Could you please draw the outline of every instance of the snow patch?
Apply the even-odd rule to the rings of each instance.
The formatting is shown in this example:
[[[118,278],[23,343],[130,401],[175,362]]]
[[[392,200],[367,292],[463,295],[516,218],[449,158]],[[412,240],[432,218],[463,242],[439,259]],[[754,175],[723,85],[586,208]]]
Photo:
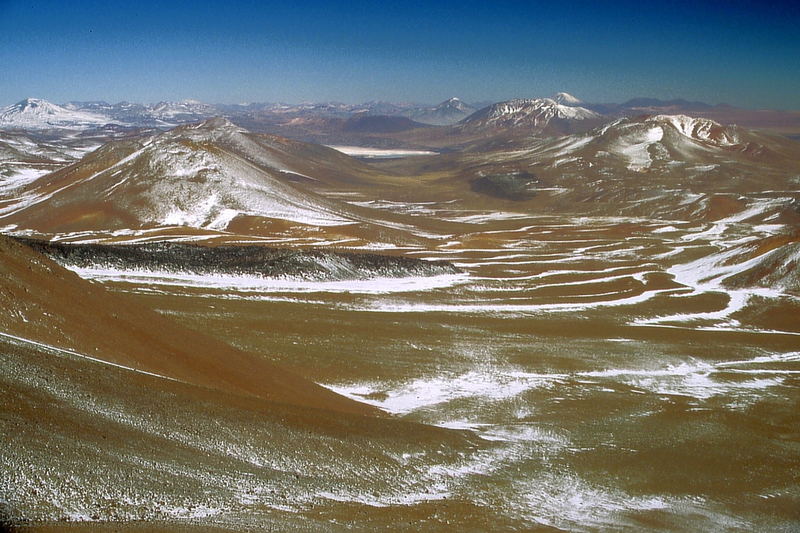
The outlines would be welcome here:
[[[468,274],[452,274],[424,277],[402,277],[396,278],[378,277],[374,278],[331,281],[320,281],[286,278],[270,278],[255,276],[240,276],[217,274],[211,275],[139,270],[134,271],[103,268],[86,268],[66,266],[83,278],[101,281],[114,281],[145,285],[193,287],[226,290],[242,293],[337,293],[382,294],[425,291],[449,287],[467,282]]]
[[[382,149],[366,147],[334,145],[325,145],[328,147],[353,157],[370,158],[380,159],[383,158],[396,158],[418,156],[422,156],[437,155],[437,152],[424,150],[398,149]]]

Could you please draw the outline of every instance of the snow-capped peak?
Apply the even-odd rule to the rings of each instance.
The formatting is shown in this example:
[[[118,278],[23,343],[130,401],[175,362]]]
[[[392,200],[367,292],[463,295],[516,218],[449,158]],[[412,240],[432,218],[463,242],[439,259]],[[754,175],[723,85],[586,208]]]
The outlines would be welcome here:
[[[66,128],[73,128],[78,129],[102,125],[112,122],[108,117],[97,114],[65,108],[42,99],[34,98],[28,98],[10,106],[0,109],[0,127],[33,129]]]
[[[55,108],[56,106],[45,100],[36,98],[29,97],[17,103],[12,106],[23,110],[26,109],[31,109],[39,107],[46,109],[51,108]]]
[[[514,127],[521,126],[542,128],[548,125],[552,119],[579,120],[595,119],[599,117],[597,113],[579,106],[568,106],[559,104],[555,100],[547,98],[539,98],[537,99],[514,99],[494,104],[470,116],[463,122],[467,125],[497,127]]]
[[[449,99],[436,106],[435,110],[451,109],[461,111],[469,111],[473,109],[471,108],[460,99],[456,97],[453,97]]]
[[[551,97],[555,102],[561,105],[570,106],[579,106],[583,104],[583,101],[568,93],[564,92],[560,92]]]

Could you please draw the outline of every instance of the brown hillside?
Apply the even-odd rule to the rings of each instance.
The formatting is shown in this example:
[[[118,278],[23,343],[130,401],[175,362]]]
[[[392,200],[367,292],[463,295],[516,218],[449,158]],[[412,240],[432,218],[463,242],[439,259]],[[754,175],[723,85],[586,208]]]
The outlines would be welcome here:
[[[178,325],[122,295],[112,294],[95,284],[81,279],[76,275],[21,244],[0,235],[0,305],[5,310],[0,317],[0,332],[63,349],[69,350],[115,364],[197,385],[239,394],[250,395],[276,402],[352,413],[373,415],[380,414],[378,410],[340,396],[324,388],[281,369],[261,357],[238,350],[222,342]]]

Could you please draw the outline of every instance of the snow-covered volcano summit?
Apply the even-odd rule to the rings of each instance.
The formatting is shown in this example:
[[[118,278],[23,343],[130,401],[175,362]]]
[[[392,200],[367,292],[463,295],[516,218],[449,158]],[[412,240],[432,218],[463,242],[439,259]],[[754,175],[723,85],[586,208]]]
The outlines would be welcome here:
[[[71,110],[41,99],[28,98],[0,110],[0,127],[12,129],[33,129],[68,128],[81,129],[100,126],[112,122],[108,117],[84,111]]]
[[[561,105],[570,106],[580,106],[584,104],[584,102],[576,97],[568,93],[564,92],[560,92],[551,97],[554,101]]]
[[[579,106],[563,105],[552,99],[546,98],[536,99],[515,99],[497,103],[482,109],[471,115],[462,121],[461,125],[468,129],[499,128],[511,128],[522,127],[543,129],[556,119],[570,121],[576,121],[600,118],[600,115],[593,111]]]
[[[453,97],[437,105],[435,109],[451,109],[461,111],[466,111],[472,108],[457,97]]]

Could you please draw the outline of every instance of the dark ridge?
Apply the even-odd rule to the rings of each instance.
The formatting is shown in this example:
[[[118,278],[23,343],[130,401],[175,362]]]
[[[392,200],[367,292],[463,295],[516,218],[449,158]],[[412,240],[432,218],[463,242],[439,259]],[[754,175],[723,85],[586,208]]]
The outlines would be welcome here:
[[[395,133],[415,129],[429,127],[428,125],[416,122],[406,117],[394,116],[372,115],[359,115],[347,119],[343,126],[343,131],[348,132],[373,133]]]
[[[526,172],[513,172],[513,173],[489,175],[478,178],[471,183],[471,187],[474,192],[485,194],[496,197],[516,201],[523,201],[533,198],[536,194],[535,186],[540,182],[534,175]]]
[[[99,267],[123,270],[158,271],[204,275],[224,274],[229,275],[253,275],[268,278],[292,278],[325,281],[387,277],[398,278],[460,273],[459,269],[447,262],[434,262],[413,258],[364,253],[285,249],[254,245],[240,246],[204,246],[193,244],[162,242],[139,244],[73,244],[14,237],[18,241],[49,257],[63,266],[83,268]]]

